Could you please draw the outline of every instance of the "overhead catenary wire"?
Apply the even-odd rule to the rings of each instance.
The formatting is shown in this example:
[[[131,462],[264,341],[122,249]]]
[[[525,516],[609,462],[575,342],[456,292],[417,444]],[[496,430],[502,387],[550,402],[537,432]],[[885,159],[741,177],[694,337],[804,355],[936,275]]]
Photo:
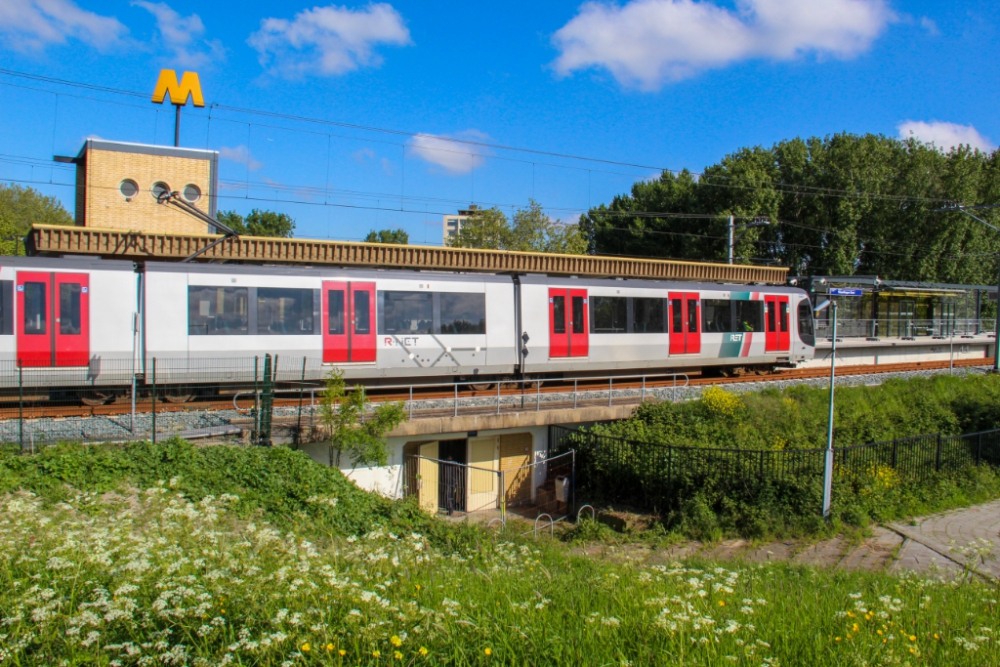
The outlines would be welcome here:
[[[686,172],[699,178],[699,182],[714,187],[729,187],[760,190],[766,187],[808,196],[881,199],[895,201],[948,202],[945,198],[922,197],[877,193],[855,190],[788,184],[781,182],[765,181],[741,184],[737,178],[617,160],[493,143],[479,140],[437,136],[423,133],[311,117],[217,103],[212,103],[210,109],[220,109],[236,113],[283,119],[298,122],[413,138],[431,136],[439,140],[463,145],[571,160],[679,174]],[[58,85],[81,88],[94,91],[147,99],[147,94],[128,90],[0,68],[0,74]],[[498,156],[472,154],[497,160]],[[710,178],[730,182],[724,183],[712,183]],[[565,165],[552,165],[561,168],[573,168]],[[290,131],[301,131],[294,128],[284,128]],[[223,120],[216,115],[215,120]],[[57,91],[45,91],[53,94]]]

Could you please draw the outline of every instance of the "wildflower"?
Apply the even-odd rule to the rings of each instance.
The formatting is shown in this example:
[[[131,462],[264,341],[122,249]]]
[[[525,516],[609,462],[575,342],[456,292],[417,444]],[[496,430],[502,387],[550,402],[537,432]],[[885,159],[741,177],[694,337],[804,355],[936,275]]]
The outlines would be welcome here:
[[[725,606],[725,601],[723,600],[719,600],[718,602],[718,606],[723,607]]]
[[[395,635],[393,635],[390,639],[390,643],[395,647],[397,648],[401,646],[403,642],[402,641],[399,636]]]
[[[304,652],[309,652],[310,650],[310,646],[308,642],[302,644],[301,649]]]
[[[396,660],[401,660],[403,659],[403,655],[400,651],[396,650],[393,655]]]
[[[338,652],[341,657],[344,657],[346,654],[346,650],[342,649],[341,648]]]
[[[913,635],[911,635],[910,634],[909,639],[911,642],[915,642],[917,638]]]
[[[328,643],[326,646],[326,650],[328,651],[332,651],[334,648],[333,644],[332,643]]]
[[[379,658],[381,654],[380,655],[380,651],[376,650],[375,649],[372,653],[372,656],[375,658]]]
[[[486,647],[484,650],[484,654],[487,656],[491,656],[492,655],[492,651],[490,647]]]
[[[429,651],[425,647],[421,646],[418,651],[419,654],[424,657],[428,655]]]

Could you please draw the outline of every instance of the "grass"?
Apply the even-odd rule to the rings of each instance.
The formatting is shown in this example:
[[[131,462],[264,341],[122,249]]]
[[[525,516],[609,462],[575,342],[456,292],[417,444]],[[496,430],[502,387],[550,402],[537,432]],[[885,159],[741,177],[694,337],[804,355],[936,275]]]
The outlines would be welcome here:
[[[917,665],[1000,665],[998,592],[993,584],[820,570],[779,564],[619,563],[573,556],[559,542],[537,542],[469,527],[457,528],[357,489],[338,473],[284,449],[197,448],[177,441],[115,448],[60,447],[27,457],[5,452],[0,459],[0,665],[158,665],[291,667],[299,665]],[[583,526],[579,537],[601,538],[601,527]]]

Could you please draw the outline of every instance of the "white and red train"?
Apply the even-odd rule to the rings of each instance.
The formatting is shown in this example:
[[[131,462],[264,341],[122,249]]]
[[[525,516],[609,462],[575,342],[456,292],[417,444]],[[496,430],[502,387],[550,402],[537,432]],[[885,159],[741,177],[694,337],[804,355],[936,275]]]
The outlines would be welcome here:
[[[789,287],[561,277],[530,274],[517,276],[385,270],[120,261],[85,258],[8,258],[0,259],[0,370],[30,369],[35,377],[52,368],[53,383],[94,386],[121,383],[120,374],[108,370],[133,365],[142,373],[155,356],[160,364],[161,382],[182,381],[181,368],[224,368],[229,360],[242,360],[266,353],[307,360],[310,377],[317,378],[330,366],[342,368],[347,378],[389,384],[391,380],[492,379],[511,377],[563,377],[725,367],[793,366],[814,356],[813,317],[806,292]]]

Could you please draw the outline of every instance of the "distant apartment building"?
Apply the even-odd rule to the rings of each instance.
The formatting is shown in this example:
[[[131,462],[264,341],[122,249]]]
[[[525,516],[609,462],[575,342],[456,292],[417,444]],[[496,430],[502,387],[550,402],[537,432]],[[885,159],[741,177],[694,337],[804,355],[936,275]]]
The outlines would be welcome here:
[[[477,205],[473,204],[466,210],[459,210],[457,215],[449,215],[443,216],[443,244],[446,246],[451,245],[451,241],[457,236],[465,220],[472,216],[479,210]]]

